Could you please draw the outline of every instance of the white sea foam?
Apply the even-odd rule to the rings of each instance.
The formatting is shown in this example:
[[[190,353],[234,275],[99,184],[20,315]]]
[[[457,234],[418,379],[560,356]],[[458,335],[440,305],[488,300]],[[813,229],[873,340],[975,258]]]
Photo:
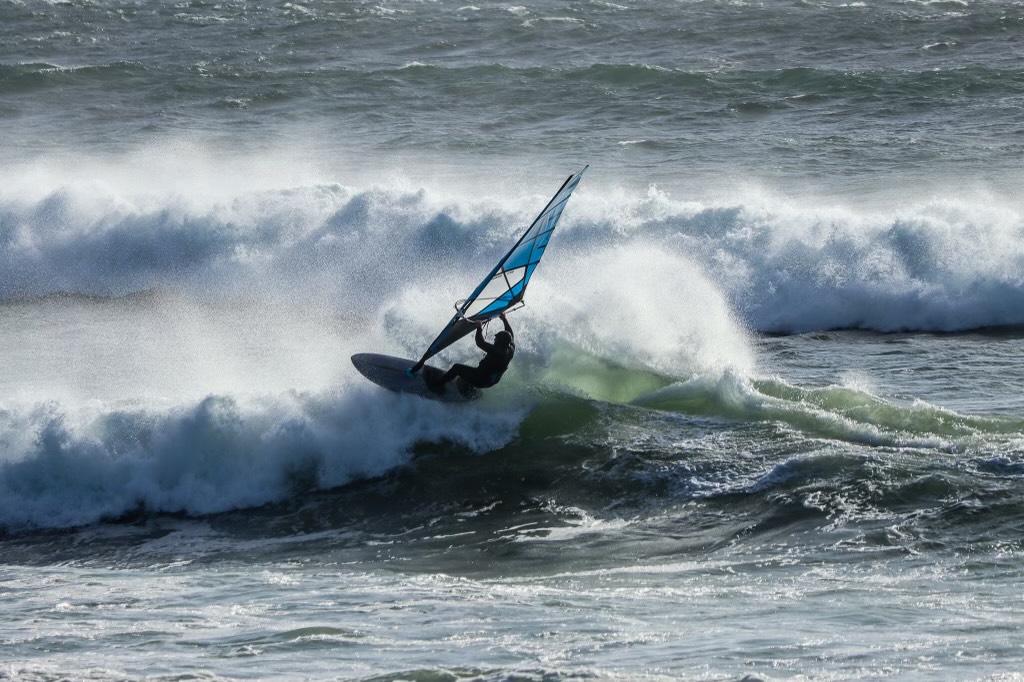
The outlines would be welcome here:
[[[462,297],[544,202],[554,183],[517,187],[481,196],[467,186],[433,186],[394,174],[347,183],[314,165],[264,159],[250,169],[243,162],[191,156],[180,150],[137,154],[122,164],[74,161],[66,171],[47,163],[4,171],[0,184],[0,296],[7,299],[63,291],[118,295],[149,288],[172,289],[219,299],[239,295],[276,300],[328,301],[343,309],[379,309],[412,292],[431,291],[431,301]],[[580,276],[588,281],[578,297],[591,299],[596,308],[583,314],[610,314],[598,299],[618,296],[638,310],[659,296],[665,325],[688,305],[711,306],[716,317],[721,301],[754,330],[794,332],[850,326],[881,330],[960,330],[987,326],[1024,324],[1024,222],[1015,201],[981,192],[922,197],[897,206],[866,209],[746,190],[696,201],[653,189],[641,194],[588,177],[571,201],[564,220],[541,271],[560,269],[563,285]],[[659,283],[643,272],[653,253],[659,254],[654,270],[676,267],[670,279]]]
[[[96,403],[75,408],[52,403],[0,408],[0,527],[16,530],[35,527],[64,527],[94,522],[105,517],[116,517],[137,509],[204,514],[275,502],[304,489],[335,487],[357,479],[378,476],[409,460],[411,447],[418,442],[452,442],[478,452],[498,448],[514,436],[522,411],[474,406],[455,410],[443,404],[387,393],[367,384],[322,394],[288,393],[269,397],[244,399],[212,395],[198,402],[165,409],[144,408],[116,409]]]
[[[576,207],[577,238],[588,232],[591,239],[604,238],[627,249],[639,243],[652,244],[664,252],[684,255],[708,274],[737,314],[754,330],[791,332],[854,327],[885,331],[906,330],[950,331],[1024,323],[1024,219],[1016,201],[980,191],[926,198],[894,207],[863,209],[807,199],[795,200],[757,190],[735,191],[736,196],[690,201],[678,199],[652,188],[645,196],[616,191],[589,196]]]

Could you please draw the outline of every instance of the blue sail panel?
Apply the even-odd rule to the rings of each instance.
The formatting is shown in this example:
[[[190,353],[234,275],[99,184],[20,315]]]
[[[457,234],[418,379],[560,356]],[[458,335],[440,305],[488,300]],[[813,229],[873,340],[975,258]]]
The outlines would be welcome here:
[[[414,369],[418,370],[429,358],[474,330],[476,322],[494,318],[522,301],[529,281],[545,251],[552,234],[572,193],[579,183],[586,168],[569,177],[521,237],[473,291],[470,296],[459,304],[457,312],[426,351]]]

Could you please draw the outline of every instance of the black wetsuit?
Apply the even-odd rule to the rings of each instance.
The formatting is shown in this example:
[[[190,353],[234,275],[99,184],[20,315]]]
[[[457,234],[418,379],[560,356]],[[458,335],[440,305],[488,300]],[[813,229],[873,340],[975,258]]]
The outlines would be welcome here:
[[[508,367],[515,353],[514,337],[508,346],[503,348],[487,342],[483,338],[482,329],[478,328],[475,339],[477,346],[486,352],[486,356],[479,362],[477,368],[461,364],[455,364],[433,386],[440,387],[456,377],[461,378],[476,388],[487,388],[496,385]],[[511,329],[506,326],[506,331],[512,336]]]

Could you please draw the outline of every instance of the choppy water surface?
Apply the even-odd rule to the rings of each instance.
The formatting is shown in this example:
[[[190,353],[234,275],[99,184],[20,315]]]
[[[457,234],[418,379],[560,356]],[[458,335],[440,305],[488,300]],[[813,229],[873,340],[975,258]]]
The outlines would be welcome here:
[[[1024,352],[1024,224],[1020,191],[1021,2],[561,2],[464,4],[443,2],[165,3],[0,1],[0,606],[1,679],[359,679],[363,680],[754,679],[1012,679],[1021,668],[1021,534],[1024,527]],[[571,201],[515,324],[519,350],[509,375],[481,401],[456,407],[383,392],[356,375],[348,356],[366,350],[414,357],[566,176],[588,162],[592,167]],[[475,357],[467,342],[442,354],[438,364]]]

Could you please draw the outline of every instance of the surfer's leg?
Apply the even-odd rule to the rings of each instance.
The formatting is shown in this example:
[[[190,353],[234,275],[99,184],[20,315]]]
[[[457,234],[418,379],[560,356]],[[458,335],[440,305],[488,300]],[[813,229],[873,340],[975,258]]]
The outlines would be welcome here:
[[[461,368],[458,372],[456,376],[476,388],[486,388],[491,386],[495,383],[490,376],[479,368],[460,365]]]
[[[472,379],[466,377],[473,377],[476,369],[462,364],[455,364],[443,375],[435,381],[429,382],[429,387],[436,392],[442,393],[446,384],[457,377],[460,377],[472,383]]]

